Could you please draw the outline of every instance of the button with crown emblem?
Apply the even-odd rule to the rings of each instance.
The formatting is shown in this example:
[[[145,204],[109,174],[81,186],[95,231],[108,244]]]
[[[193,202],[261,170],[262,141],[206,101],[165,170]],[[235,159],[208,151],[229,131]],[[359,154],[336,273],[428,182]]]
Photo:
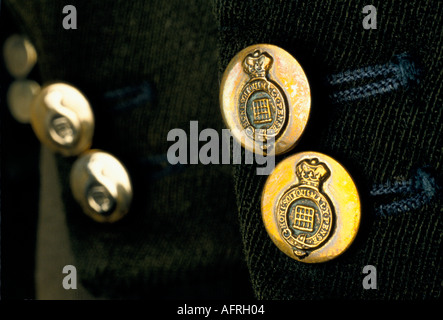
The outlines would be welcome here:
[[[291,150],[298,142],[305,128],[309,117],[311,104],[310,87],[306,76],[301,66],[293,56],[281,48],[268,44],[257,44],[246,48],[239,52],[229,63],[223,75],[220,90],[220,106],[224,121],[233,136],[243,147],[252,152],[278,155]]]
[[[337,257],[347,250],[355,238],[360,224],[360,201],[357,189],[351,177],[344,167],[331,157],[317,152],[302,152],[289,157],[278,164],[266,181],[263,191],[261,204],[262,218],[268,234],[277,247],[288,256],[296,260],[308,263],[314,263],[325,262]]]
[[[84,153],[74,162],[70,175],[70,182],[72,194],[85,213],[95,221],[105,223],[112,223],[118,221],[128,213],[132,199],[132,188],[130,178],[125,167],[118,159],[109,153],[98,150],[89,150]]]
[[[84,95],[77,89],[69,84],[61,83],[55,83],[43,87],[32,101],[31,106],[31,125],[36,135],[40,141],[54,151],[66,156],[75,156],[90,148],[92,142],[94,127],[94,116],[90,104]]]

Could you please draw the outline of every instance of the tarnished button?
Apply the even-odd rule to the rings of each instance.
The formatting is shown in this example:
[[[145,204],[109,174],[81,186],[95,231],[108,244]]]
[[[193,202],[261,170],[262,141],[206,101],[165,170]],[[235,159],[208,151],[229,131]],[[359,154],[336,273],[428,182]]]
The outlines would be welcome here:
[[[30,109],[33,98],[37,95],[40,90],[40,85],[36,81],[30,80],[17,80],[11,83],[8,89],[7,96],[7,100],[9,109],[13,117],[18,121],[22,123],[30,123]]]
[[[35,48],[27,38],[23,36],[15,34],[6,39],[3,48],[3,53],[4,57],[5,65],[8,71],[13,77],[18,78],[25,78],[33,68],[37,61],[37,54]]]
[[[326,155],[315,152],[302,152],[289,157],[278,164],[265,183],[262,196],[262,218],[269,236],[279,249],[292,258],[307,263],[315,263],[328,261],[342,254],[351,244],[356,236],[360,223],[361,208],[358,192],[350,175],[338,162]]]
[[[120,161],[111,154],[98,150],[88,150],[77,159],[73,165],[70,175],[70,183],[73,196],[82,208],[85,213],[96,221],[101,222],[107,222],[111,223],[121,219],[128,213],[132,199],[132,188],[130,178],[125,168]]]
[[[55,83],[44,87],[34,99],[31,105],[31,124],[35,133],[41,142],[53,150],[67,156],[75,156],[90,148],[92,142],[94,127],[94,118],[92,110],[88,101],[82,93],[72,86],[64,83]]]
[[[239,52],[229,63],[222,77],[220,92],[220,102],[221,110],[225,123],[237,141],[249,151],[269,153],[273,151],[276,155],[284,153],[294,147],[300,138],[308,121],[311,104],[310,89],[307,78],[302,68],[295,58],[286,51],[276,46],[268,44],[258,44],[246,48]]]

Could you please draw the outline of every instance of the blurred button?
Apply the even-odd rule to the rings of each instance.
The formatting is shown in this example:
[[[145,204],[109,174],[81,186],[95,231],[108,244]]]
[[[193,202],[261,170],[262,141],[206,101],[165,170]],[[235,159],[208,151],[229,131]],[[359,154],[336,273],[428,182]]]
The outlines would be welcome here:
[[[351,244],[355,238],[359,228],[361,211],[359,195],[355,185],[350,175],[337,161],[326,155],[315,152],[302,152],[289,157],[278,164],[265,183],[262,196],[262,218],[267,231],[271,239],[281,251],[293,259],[308,263],[316,263],[328,261],[342,254]]]
[[[221,110],[225,123],[237,141],[249,151],[282,154],[293,148],[299,140],[306,126],[309,116],[311,104],[310,89],[307,78],[302,68],[295,58],[286,51],[276,46],[268,44],[258,44],[246,48],[239,52],[229,63],[223,75],[220,90],[220,102]]]
[[[72,86],[62,83],[56,83],[43,87],[42,89],[33,100],[31,107],[31,124],[35,133],[41,142],[46,145],[54,151],[66,156],[75,156],[90,148],[92,141],[94,129],[94,117],[89,103],[83,94],[78,90]]]
[[[8,89],[7,96],[7,100],[9,109],[13,117],[18,121],[22,123],[30,123],[30,109],[33,98],[37,95],[40,90],[40,85],[36,81],[30,80],[17,80],[13,81]]]
[[[11,36],[7,38],[4,44],[3,51],[4,59],[6,68],[13,77],[18,78],[25,78],[33,68],[37,61],[37,55],[36,51],[34,47],[31,43],[26,37],[17,34]]]
[[[85,213],[97,222],[104,222],[111,223],[120,220],[128,213],[132,199],[132,188],[129,176],[125,168],[120,161],[110,154],[99,150],[88,150],[76,160],[71,170],[70,179],[71,189],[74,197]]]

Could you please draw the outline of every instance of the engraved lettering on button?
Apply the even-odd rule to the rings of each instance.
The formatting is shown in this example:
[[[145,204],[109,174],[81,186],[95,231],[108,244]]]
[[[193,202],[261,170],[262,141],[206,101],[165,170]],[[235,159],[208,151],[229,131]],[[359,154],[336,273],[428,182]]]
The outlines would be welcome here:
[[[256,50],[246,56],[243,62],[243,69],[250,77],[249,81],[245,83],[239,96],[238,107],[239,116],[241,124],[247,136],[253,140],[267,141],[271,136],[276,138],[283,130],[286,123],[287,105],[285,95],[279,85],[273,80],[269,79],[268,71],[272,68],[273,60],[272,56],[264,51]]]
[[[296,165],[295,172],[298,178],[299,183],[285,191],[279,200],[276,208],[280,232],[283,238],[292,248],[294,255],[301,259],[307,257],[311,251],[320,247],[324,244],[331,232],[333,225],[334,210],[327,195],[323,193],[321,188],[323,183],[327,180],[330,175],[330,171],[326,164],[319,162],[317,158],[303,160]]]
[[[44,102],[49,111],[47,117],[47,125],[46,125],[49,135],[54,142],[64,147],[70,147],[76,143],[79,137],[80,124],[75,113],[67,108],[63,104],[63,94],[57,91],[51,91],[44,97]]]

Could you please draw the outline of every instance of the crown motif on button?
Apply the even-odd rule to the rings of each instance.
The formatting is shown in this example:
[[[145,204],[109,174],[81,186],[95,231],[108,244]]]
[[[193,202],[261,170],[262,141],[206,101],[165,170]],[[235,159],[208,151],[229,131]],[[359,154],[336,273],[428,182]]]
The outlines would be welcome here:
[[[319,189],[321,183],[329,176],[329,171],[325,164],[319,162],[317,158],[312,159],[307,159],[300,162],[296,165],[296,170],[295,172],[299,180],[300,184],[309,185]]]
[[[265,77],[267,72],[270,68],[273,62],[272,57],[268,53],[264,52],[260,52],[260,50],[256,50],[253,53],[246,56],[243,62],[243,67],[245,72],[247,73],[253,78]]]

